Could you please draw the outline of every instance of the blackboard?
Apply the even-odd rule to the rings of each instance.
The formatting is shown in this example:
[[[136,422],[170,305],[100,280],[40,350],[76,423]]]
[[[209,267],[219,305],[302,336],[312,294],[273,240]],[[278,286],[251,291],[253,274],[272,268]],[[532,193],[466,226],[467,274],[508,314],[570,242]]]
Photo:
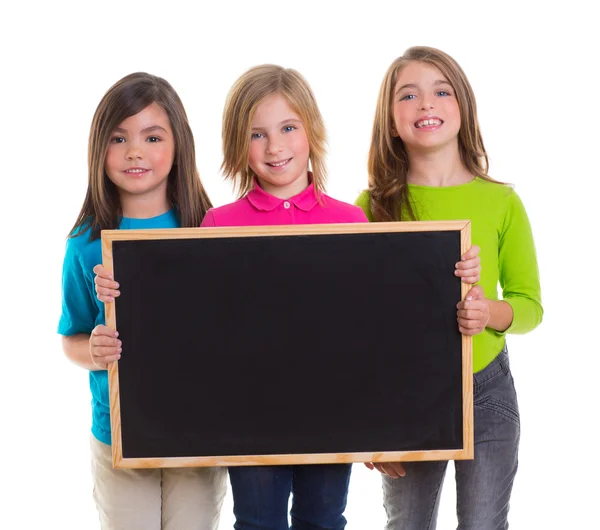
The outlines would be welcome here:
[[[109,369],[114,467],[155,467],[310,463],[473,458],[471,340],[458,332],[455,307],[467,290],[453,273],[455,264],[470,245],[470,223],[466,221],[191,229],[102,231],[104,264],[121,284],[121,297],[106,306],[108,326],[118,329],[123,345],[122,358]]]

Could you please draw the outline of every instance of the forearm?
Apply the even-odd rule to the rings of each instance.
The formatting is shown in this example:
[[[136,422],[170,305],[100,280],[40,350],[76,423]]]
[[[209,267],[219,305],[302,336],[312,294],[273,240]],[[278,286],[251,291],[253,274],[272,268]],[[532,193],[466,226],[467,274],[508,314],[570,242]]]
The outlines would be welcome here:
[[[89,342],[90,336],[89,334],[82,333],[74,335],[62,337],[62,344],[65,355],[74,363],[81,367],[91,371],[99,370],[100,368],[93,363],[91,355]]]
[[[512,307],[508,302],[504,301],[489,300],[487,300],[489,309],[490,317],[487,324],[487,327],[499,332],[504,332],[510,327],[514,316]]]

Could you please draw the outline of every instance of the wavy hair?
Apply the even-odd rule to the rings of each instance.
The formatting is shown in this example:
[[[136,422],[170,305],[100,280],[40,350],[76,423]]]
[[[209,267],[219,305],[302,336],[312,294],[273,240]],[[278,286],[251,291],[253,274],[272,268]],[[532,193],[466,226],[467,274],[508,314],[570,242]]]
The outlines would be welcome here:
[[[410,62],[421,62],[437,68],[445,77],[455,91],[461,118],[461,125],[458,135],[458,147],[461,161],[465,168],[473,175],[492,182],[500,183],[488,176],[489,163],[478,122],[475,96],[467,77],[457,62],[447,54],[435,48],[418,46],[410,48],[390,65],[384,77],[378,96],[368,160],[370,207],[375,221],[415,220],[416,216],[410,202],[407,178],[409,166],[408,155],[404,144],[398,136],[394,136],[393,99],[396,82],[401,71]]]

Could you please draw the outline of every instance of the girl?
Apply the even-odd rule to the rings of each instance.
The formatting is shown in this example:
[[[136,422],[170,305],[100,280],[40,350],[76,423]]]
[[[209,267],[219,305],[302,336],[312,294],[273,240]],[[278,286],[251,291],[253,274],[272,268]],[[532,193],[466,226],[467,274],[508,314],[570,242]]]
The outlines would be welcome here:
[[[485,330],[473,339],[475,457],[473,461],[455,461],[459,530],[482,530],[508,528],[507,517],[511,490],[516,471],[520,429],[517,401],[505,341],[505,333],[526,333],[540,324],[543,314],[536,257],[530,224],[520,199],[512,189],[488,177],[488,160],[478,125],[475,100],[470,84],[459,65],[445,53],[428,47],[412,47],[392,63],[383,80],[377,104],[369,157],[369,190],[362,193],[356,201],[371,221],[472,219],[472,239],[480,245],[483,270],[480,283],[486,296],[459,303],[459,318],[479,313],[486,323]],[[383,474],[384,503],[388,518],[387,529],[435,529],[441,486],[447,463],[443,462],[386,463],[373,465]],[[498,300],[497,287],[499,281],[503,290],[503,299]]]
[[[310,87],[298,72],[273,65],[262,65],[250,69],[235,82],[227,98],[224,111],[222,136],[224,156],[222,168],[227,179],[231,179],[239,191],[240,199],[232,204],[208,210],[201,226],[238,226],[360,222],[368,221],[363,212],[357,207],[335,200],[325,194],[325,130],[323,120]],[[325,465],[253,466],[230,467],[229,472],[233,495],[236,530],[288,530],[288,497],[293,493],[291,513],[292,528],[296,530],[343,529],[346,523],[344,516],[351,466],[347,464]],[[102,301],[112,301],[118,294],[118,285],[110,279],[102,267],[97,267],[97,292]],[[478,278],[478,248],[472,248],[457,267],[458,275],[475,282]],[[476,327],[476,321],[465,319],[463,325]]]
[[[62,311],[58,331],[62,336],[63,349],[69,359],[89,371],[92,400],[92,431],[91,442],[94,497],[103,529],[152,530],[217,529],[221,505],[226,491],[226,475],[222,468],[121,470],[112,468],[107,365],[120,357],[120,345],[116,333],[104,326],[104,306],[95,298],[92,267],[101,260],[100,230],[105,229],[163,228],[198,226],[211,204],[202,186],[196,166],[194,142],[183,105],[173,88],[163,79],[144,73],[134,73],[118,81],[104,96],[95,112],[89,137],[88,172],[88,188],[82,209],[67,241],[62,280]]]

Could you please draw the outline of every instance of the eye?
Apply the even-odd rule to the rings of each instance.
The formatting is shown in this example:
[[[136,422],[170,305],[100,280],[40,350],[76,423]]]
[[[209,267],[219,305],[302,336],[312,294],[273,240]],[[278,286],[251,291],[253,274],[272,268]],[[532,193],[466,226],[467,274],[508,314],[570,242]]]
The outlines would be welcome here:
[[[448,91],[442,90],[439,91],[435,93],[437,94],[435,95],[444,97],[446,96],[450,96],[451,95]]]
[[[265,136],[261,133],[257,132],[253,133],[252,132],[251,139],[254,139],[252,140],[262,138]]]
[[[125,139],[121,136],[115,136],[110,139],[110,143],[118,144],[120,143],[124,143],[125,141]]]
[[[400,101],[411,100],[416,98],[416,95],[412,94],[408,94],[400,98]]]
[[[290,132],[297,129],[296,128],[296,127],[292,125],[288,125],[284,127],[283,126],[283,131],[286,132]]]
[[[160,142],[162,140],[158,137],[154,136],[149,136],[146,141],[152,143]]]

